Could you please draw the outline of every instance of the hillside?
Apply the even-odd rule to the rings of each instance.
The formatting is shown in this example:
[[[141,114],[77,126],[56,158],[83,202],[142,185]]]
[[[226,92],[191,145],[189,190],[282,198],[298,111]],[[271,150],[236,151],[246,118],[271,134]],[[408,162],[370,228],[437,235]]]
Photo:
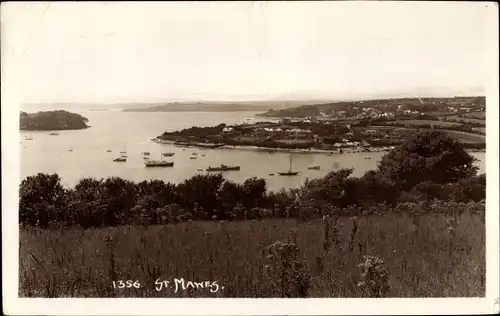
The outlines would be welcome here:
[[[485,97],[452,97],[450,98],[396,98],[356,101],[347,101],[326,103],[305,105],[283,109],[274,109],[261,114],[258,116],[271,117],[312,117],[321,115],[321,113],[328,115],[338,111],[348,111],[354,108],[362,109],[365,108],[373,108],[389,112],[397,111],[399,106],[403,106],[403,109],[414,110],[418,110],[424,112],[430,112],[450,106],[471,107],[485,107]]]
[[[69,112],[62,110],[57,110],[55,111],[45,111],[33,113],[20,112],[20,130],[67,130],[84,129],[90,127],[86,124],[88,119],[78,114]]]

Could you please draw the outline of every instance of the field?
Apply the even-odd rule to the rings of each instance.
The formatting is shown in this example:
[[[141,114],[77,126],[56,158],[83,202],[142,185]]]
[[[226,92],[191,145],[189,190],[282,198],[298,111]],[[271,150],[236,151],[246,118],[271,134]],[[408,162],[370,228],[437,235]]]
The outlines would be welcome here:
[[[485,120],[486,116],[485,110],[481,112],[474,112],[465,114],[463,115],[472,118],[480,119]]]
[[[486,142],[486,137],[483,135],[474,134],[460,131],[446,130],[445,131],[446,133],[452,137],[463,143],[482,143]]]
[[[480,119],[468,117],[450,116],[446,116],[448,117],[443,117],[443,119],[453,120],[456,121],[463,121],[469,123],[473,123],[486,124],[485,119]]]
[[[53,297],[279,297],[287,296],[304,297],[357,297],[374,296],[365,288],[357,286],[363,270],[357,266],[365,255],[377,256],[384,261],[381,272],[387,269],[389,287],[384,297],[479,297],[485,295],[485,234],[484,219],[472,211],[458,215],[458,226],[448,226],[449,215],[424,215],[418,221],[400,213],[385,215],[364,215],[355,220],[341,217],[337,225],[326,227],[328,220],[318,219],[309,222],[298,222],[294,219],[282,219],[259,221],[219,222],[192,222],[161,226],[58,230],[20,229],[20,296]],[[208,288],[181,290],[175,293],[174,286],[156,291],[156,280],[174,280],[174,278],[196,281],[216,281],[220,289],[213,294]],[[140,288],[113,289],[112,280],[138,280]],[[288,239],[297,243],[297,248],[288,243],[275,245],[274,257],[270,259],[264,251],[270,245],[280,240]],[[307,274],[311,282],[305,282]],[[113,240],[106,242],[108,236]]]
[[[444,121],[424,120],[399,120],[394,122],[395,123],[405,125],[424,125],[439,126],[446,127],[453,126],[457,126],[461,125],[460,123],[448,122]]]

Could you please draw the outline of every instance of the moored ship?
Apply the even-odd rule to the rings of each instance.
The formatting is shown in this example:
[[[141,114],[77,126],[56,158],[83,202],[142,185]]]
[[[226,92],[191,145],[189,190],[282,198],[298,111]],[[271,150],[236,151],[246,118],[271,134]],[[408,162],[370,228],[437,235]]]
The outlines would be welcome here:
[[[164,161],[146,160],[145,162],[145,166],[148,167],[173,167],[174,163],[175,162]]]
[[[222,164],[220,166],[216,167],[209,167],[205,170],[208,171],[236,171],[240,170],[240,166],[230,166]]]

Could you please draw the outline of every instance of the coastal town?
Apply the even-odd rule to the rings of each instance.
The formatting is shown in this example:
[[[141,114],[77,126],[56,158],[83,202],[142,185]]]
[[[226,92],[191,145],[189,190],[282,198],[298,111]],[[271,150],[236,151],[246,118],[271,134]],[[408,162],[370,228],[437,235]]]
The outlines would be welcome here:
[[[235,125],[222,124],[212,127],[195,127],[173,132],[166,132],[152,140],[161,143],[173,143],[179,146],[218,148],[250,147],[256,149],[278,150],[321,151],[341,153],[346,150],[355,151],[368,151],[380,149],[388,149],[401,143],[410,135],[420,131],[440,129],[459,141],[465,148],[480,150],[485,149],[485,101],[483,97],[457,97],[442,99],[437,98],[427,99],[399,99],[346,102],[323,105],[312,105],[267,112],[260,115],[252,122]],[[319,115],[308,116],[313,112]]]

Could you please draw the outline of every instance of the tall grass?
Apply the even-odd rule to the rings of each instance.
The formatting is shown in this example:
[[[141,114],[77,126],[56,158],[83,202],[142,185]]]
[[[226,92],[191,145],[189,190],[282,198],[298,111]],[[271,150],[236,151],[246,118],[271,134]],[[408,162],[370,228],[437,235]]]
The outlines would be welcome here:
[[[272,219],[261,221],[205,222],[187,222],[158,226],[136,227],[125,226],[97,229],[42,230],[33,228],[20,229],[20,280],[19,295],[25,297],[358,297],[375,296],[398,297],[480,297],[485,295],[485,228],[483,216],[471,210],[457,214],[438,213],[421,215],[418,219],[405,213],[362,215],[355,218],[344,217],[315,219],[309,222],[292,219]],[[194,281],[216,281],[220,288],[215,294],[206,288],[174,291],[173,286],[158,291],[154,288],[157,279],[173,281],[174,277]],[[139,280],[141,288],[113,289],[113,280]],[[377,268],[372,268],[372,262],[377,262]]]

